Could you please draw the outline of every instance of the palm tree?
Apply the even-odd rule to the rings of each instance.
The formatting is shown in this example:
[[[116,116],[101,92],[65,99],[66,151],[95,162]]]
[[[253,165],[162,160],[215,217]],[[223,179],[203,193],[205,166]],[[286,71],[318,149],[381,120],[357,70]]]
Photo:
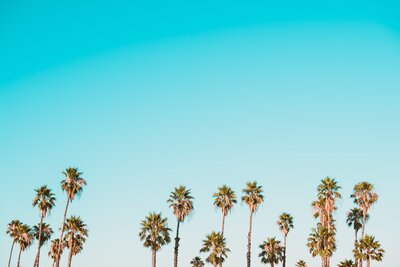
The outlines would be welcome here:
[[[58,257],[62,254],[62,251],[60,252],[58,251],[59,247],[59,240],[58,238],[53,240],[50,243],[50,249],[47,255],[53,259],[53,263],[52,266],[54,267],[56,265]],[[60,247],[63,249],[65,245],[65,244]]]
[[[248,182],[245,189],[243,189],[244,196],[242,196],[242,201],[248,205],[250,210],[250,224],[248,234],[247,255],[247,267],[250,267],[251,261],[251,242],[252,224],[252,220],[253,214],[263,202],[265,197],[261,194],[263,193],[262,186],[257,185],[256,181],[253,182]]]
[[[177,219],[177,230],[175,239],[174,254],[174,267],[177,267],[178,261],[178,256],[179,242],[180,240],[179,235],[179,231],[180,223],[183,223],[186,217],[192,212],[194,208],[193,203],[193,198],[191,195],[191,191],[184,186],[179,186],[171,193],[167,202],[171,205],[168,207],[173,208],[173,212]]]
[[[222,186],[218,188],[218,192],[214,193],[213,197],[215,198],[214,202],[214,206],[221,209],[222,213],[222,229],[221,233],[224,234],[224,230],[225,218],[237,202],[236,196],[234,191],[229,187],[225,185]]]
[[[318,223],[317,228],[312,228],[312,231],[308,239],[307,245],[312,256],[314,257],[318,255],[321,257],[322,267],[329,267],[329,259],[332,255],[336,248],[335,234],[334,231],[330,230],[326,227],[325,227],[320,223]]]
[[[20,267],[20,261],[22,252],[26,250],[30,245],[32,245],[34,238],[31,227],[25,224],[22,224],[17,227],[17,241],[20,247],[20,249],[18,257],[17,267]]]
[[[366,261],[367,265],[367,267],[370,267],[370,264],[371,260],[380,261],[382,261],[385,250],[381,248],[379,241],[376,241],[374,236],[368,235],[366,235],[355,244],[355,248],[353,251],[354,256],[358,261],[363,262],[361,261]]]
[[[355,242],[357,242],[358,236],[358,232],[362,227],[363,215],[363,211],[359,208],[353,208],[347,213],[347,217],[346,222],[349,227],[353,227],[353,228],[355,232]],[[369,218],[369,215],[367,213],[366,218],[366,222]]]
[[[66,220],[65,227],[66,235],[65,233],[64,239],[66,247],[69,249],[68,263],[67,267],[71,267],[72,257],[73,256],[79,253],[82,249],[83,245],[86,240],[88,236],[88,232],[87,225],[82,221],[80,217],[72,216],[70,218]]]
[[[12,255],[15,243],[18,241],[18,230],[23,223],[21,221],[17,220],[13,220],[7,225],[7,229],[6,233],[12,238],[12,244],[9,257],[8,266],[9,267],[10,267],[11,263]]]
[[[82,173],[78,171],[78,168],[68,168],[63,172],[65,179],[61,183],[61,187],[63,191],[67,193],[67,201],[65,209],[64,214],[59,240],[63,240],[63,236],[65,228],[65,225],[69,203],[73,201],[77,195],[79,197],[83,190],[83,186],[86,186],[86,181],[81,177]],[[62,253],[62,242],[59,242],[59,247],[57,251],[60,253]],[[61,258],[61,254],[57,258],[56,267],[59,267],[59,263]]]
[[[305,261],[303,260],[299,260],[296,264],[295,266],[298,267],[307,267],[307,265]]]
[[[317,189],[318,193],[318,198],[324,200],[325,207],[324,208],[326,212],[327,218],[327,226],[329,231],[332,225],[332,212],[336,210],[336,206],[335,203],[336,199],[340,199],[341,198],[341,194],[339,192],[340,187],[335,179],[331,179],[330,177],[326,177],[325,179],[321,180],[321,184],[319,185]]]
[[[211,263],[214,267],[221,266],[227,257],[227,253],[231,251],[230,250],[226,245],[226,240],[222,233],[213,231],[213,232],[205,237],[207,238],[203,240],[203,244],[200,250],[200,252],[204,253],[206,252],[210,252],[209,256],[206,258],[206,262]]]
[[[284,236],[283,255],[283,267],[287,266],[286,265],[286,257],[287,247],[286,242],[287,236],[290,230],[294,228],[293,222],[293,218],[290,214],[286,213],[282,213],[279,217],[279,219],[277,222],[280,231],[283,232]]]
[[[367,220],[367,216],[368,212],[374,203],[376,203],[378,199],[378,195],[373,191],[374,187],[373,185],[369,183],[364,181],[359,183],[354,186],[353,193],[350,197],[354,199],[355,204],[359,205],[362,210],[363,219],[362,220],[362,232],[361,236],[363,239],[364,235],[365,225]]]
[[[40,234],[40,247],[42,247],[51,237],[53,233],[53,231],[49,224],[47,224],[43,222],[41,227],[40,225],[40,224],[33,226],[33,234],[35,239],[39,241],[39,232]],[[40,229],[41,228],[41,231]]]
[[[192,266],[193,267],[204,267],[205,265],[201,258],[198,256],[195,257],[195,259],[194,257],[190,263]]]
[[[260,258],[261,256],[261,262],[267,264],[271,264],[271,267],[274,267],[274,265],[280,263],[278,262],[283,261],[284,249],[280,244],[280,241],[276,240],[275,237],[273,238],[268,238],[266,242],[265,240],[259,247],[260,247],[262,251],[259,255]]]
[[[168,226],[167,222],[167,218],[162,218],[161,213],[156,213],[152,212],[141,222],[141,230],[139,234],[140,240],[144,242],[144,247],[150,248],[152,252],[152,266],[156,267],[156,254],[161,248],[163,246],[171,242],[169,234],[171,230]]]
[[[37,254],[35,260],[34,267],[36,266],[39,267],[40,250],[43,243],[41,242],[42,232],[43,220],[55,205],[55,201],[56,199],[53,194],[51,190],[47,186],[43,186],[35,190],[36,194],[34,199],[33,200],[32,204],[35,208],[37,206],[41,215],[40,218],[39,229],[37,233],[38,239],[38,249]]]
[[[358,266],[352,261],[354,260],[348,260],[346,259],[342,261],[338,264],[338,267],[354,267]]]

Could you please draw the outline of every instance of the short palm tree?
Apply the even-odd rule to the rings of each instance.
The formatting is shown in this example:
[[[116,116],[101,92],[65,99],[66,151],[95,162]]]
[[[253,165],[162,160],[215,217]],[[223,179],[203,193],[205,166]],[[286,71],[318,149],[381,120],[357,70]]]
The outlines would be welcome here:
[[[224,234],[224,232],[225,218],[232,209],[233,207],[237,202],[236,196],[234,191],[229,187],[225,185],[222,186],[218,188],[218,192],[214,193],[213,197],[215,198],[214,202],[214,206],[221,209],[222,213],[222,229],[221,233]]]
[[[382,261],[385,251],[385,250],[381,248],[381,244],[377,241],[376,241],[374,236],[368,235],[366,235],[358,241],[356,242],[354,251],[353,252],[355,259],[361,262],[366,260],[367,267],[370,267],[371,263],[371,260],[380,261]]]
[[[72,260],[72,256],[76,255],[82,250],[84,242],[85,242],[88,236],[88,231],[87,226],[80,217],[72,216],[66,220],[65,227],[65,234],[64,239],[66,247],[69,249],[68,262],[68,267],[70,267]]]
[[[192,259],[190,263],[192,266],[193,267],[204,267],[205,265],[201,258],[198,256],[196,256],[196,257]]]
[[[177,219],[177,228],[175,240],[174,253],[174,267],[177,267],[178,261],[179,240],[180,241],[179,235],[179,231],[180,223],[183,223],[186,217],[192,212],[194,208],[193,203],[193,198],[191,195],[191,191],[184,186],[180,186],[176,188],[171,193],[168,200],[169,205],[173,210],[173,212]]]
[[[163,246],[171,242],[169,234],[171,230],[168,226],[167,222],[167,218],[162,218],[161,213],[150,213],[141,223],[141,230],[139,233],[140,240],[144,242],[144,247],[150,248],[152,253],[152,266],[156,267],[156,254],[161,248]]]
[[[325,227],[320,223],[318,223],[317,228],[312,228],[312,231],[308,239],[307,245],[312,256],[314,257],[318,255],[321,257],[322,267],[326,267],[329,266],[329,259],[333,253],[336,249],[336,245],[335,236],[334,232]]]
[[[43,220],[55,205],[55,201],[56,199],[54,195],[51,190],[47,186],[43,186],[35,190],[36,194],[33,200],[32,204],[35,208],[37,206],[39,210],[40,214],[40,219],[39,228],[37,233],[38,239],[38,248],[35,260],[35,262],[34,266],[35,266],[39,267],[40,259],[40,250],[43,243],[41,242],[43,225]]]
[[[65,225],[69,203],[73,201],[77,195],[79,197],[83,190],[83,186],[86,186],[86,181],[81,177],[82,173],[78,171],[78,168],[68,168],[63,172],[65,179],[61,181],[61,185],[62,191],[66,192],[67,196],[67,201],[65,209],[64,214],[59,240],[63,240],[63,236],[65,229]],[[57,251],[60,253],[62,253],[62,242],[59,242],[59,247]],[[61,258],[61,254],[57,258],[56,267],[59,267],[59,263]]]
[[[358,205],[362,210],[363,217],[362,222],[362,230],[361,235],[362,239],[364,237],[365,225],[367,220],[367,216],[368,212],[374,203],[376,203],[378,199],[378,195],[372,190],[374,190],[374,186],[373,185],[369,183],[364,181],[359,183],[354,186],[353,193],[351,196],[354,200],[354,203]]]
[[[359,208],[353,208],[347,213],[347,217],[346,222],[349,227],[353,227],[353,228],[355,232],[355,242],[357,242],[358,238],[358,231],[362,228],[363,216],[363,211]],[[366,222],[369,218],[369,215],[367,213],[366,218]]]
[[[348,260],[346,259],[342,261],[338,264],[338,267],[354,267],[358,266],[352,261],[354,260]]]
[[[53,231],[49,224],[43,222],[41,226],[40,225],[40,224],[33,226],[33,234],[35,239],[39,241],[39,234],[41,235],[40,238],[40,247],[41,247],[48,241],[49,241],[53,233]],[[40,231],[40,227],[41,227],[41,229]]]
[[[258,257],[261,257],[261,262],[267,264],[269,263],[272,267],[276,264],[277,264],[283,260],[284,250],[284,248],[280,245],[280,241],[276,240],[275,236],[274,238],[269,238],[265,241],[259,246],[262,250]]]
[[[251,261],[251,242],[252,226],[252,222],[253,214],[263,202],[264,200],[264,196],[262,195],[263,191],[262,186],[259,186],[256,181],[252,182],[247,182],[246,187],[243,191],[244,195],[242,197],[242,201],[249,206],[250,212],[250,221],[248,234],[247,253],[247,267],[250,267]]]
[[[58,251],[59,247],[59,240],[58,238],[53,240],[50,243],[50,249],[48,253],[48,255],[51,259],[52,257],[53,262],[52,266],[54,267],[56,265],[58,256],[62,254],[63,253]],[[64,245],[61,245],[62,249],[64,248]]]
[[[32,245],[34,238],[33,233],[31,227],[25,224],[21,224],[17,229],[17,241],[20,247],[20,249],[18,257],[17,267],[20,267],[20,261],[22,252],[26,250],[28,247]]]
[[[283,267],[287,266],[286,265],[286,258],[287,246],[286,242],[287,236],[290,230],[294,228],[293,222],[293,218],[290,214],[286,213],[282,213],[279,217],[279,219],[277,222],[279,229],[284,235],[283,252]]]
[[[14,246],[18,241],[18,230],[23,223],[21,221],[17,220],[13,220],[7,225],[7,229],[6,233],[12,238],[12,244],[9,257],[8,266],[9,267],[11,266],[11,262]]]
[[[297,261],[297,262],[295,266],[298,267],[307,267],[307,265],[305,261],[304,260],[301,260]]]
[[[213,232],[205,237],[207,238],[203,240],[203,244],[200,251],[201,252],[203,253],[210,252],[209,256],[206,258],[206,262],[207,262],[213,265],[214,267],[221,266],[227,257],[227,253],[231,251],[230,250],[226,245],[226,240],[222,234],[222,233],[213,231]]]

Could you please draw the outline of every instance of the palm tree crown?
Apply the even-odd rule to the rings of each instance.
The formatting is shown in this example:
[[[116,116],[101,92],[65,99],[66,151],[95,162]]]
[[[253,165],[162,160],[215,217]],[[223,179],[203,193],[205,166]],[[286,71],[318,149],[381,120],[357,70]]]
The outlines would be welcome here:
[[[296,264],[295,266],[298,267],[307,267],[307,265],[305,261],[303,260],[299,260]]]
[[[42,247],[51,237],[53,233],[53,231],[49,224],[43,223],[42,226],[41,234],[40,239],[40,246]],[[37,225],[33,226],[33,234],[36,240],[39,240],[40,225]]]
[[[190,263],[192,266],[193,267],[204,267],[205,265],[201,258],[198,256],[196,256],[196,257],[192,259]]]
[[[270,263],[272,267],[273,266],[283,260],[283,248],[280,244],[280,241],[276,240],[275,236],[274,238],[269,238],[265,241],[259,246],[262,250],[258,257],[261,257],[261,262],[266,264]]]
[[[186,188],[185,186],[179,186],[172,192],[171,193],[167,202],[169,203],[171,208],[173,208],[173,212],[177,219],[182,223],[185,219],[190,213],[194,208],[193,203],[193,198],[191,195],[191,190]]]
[[[37,206],[43,217],[45,217],[50,210],[55,206],[55,201],[56,199],[54,195],[51,190],[47,186],[43,186],[35,190],[36,194],[32,202],[33,207]]]
[[[61,181],[61,186],[62,190],[66,192],[69,200],[72,201],[76,198],[75,197],[80,195],[83,189],[84,188],[82,187],[87,185],[86,181],[81,177],[82,173],[78,171],[78,168],[67,168],[63,173],[65,177],[65,179]]]
[[[230,250],[226,245],[226,240],[224,236],[219,232],[213,232],[205,237],[207,238],[203,240],[203,244],[201,248],[200,252],[204,253],[206,252],[210,252],[209,256],[206,258],[206,262],[213,264],[215,266],[220,265],[224,262],[227,257],[227,253],[231,251]]]
[[[358,266],[352,261],[354,260],[348,260],[346,259],[342,261],[338,264],[338,267],[354,267]]]
[[[319,255],[324,258],[332,256],[333,253],[336,249],[336,243],[333,231],[329,231],[327,227],[322,226],[322,224],[318,222],[317,228],[313,228],[311,233],[308,239],[308,241],[307,245],[312,256],[314,257],[318,255]]]
[[[290,214],[286,213],[282,213],[279,217],[279,221],[278,219],[277,224],[278,226],[280,231],[283,232],[284,235],[287,236],[290,230],[294,228],[293,222],[293,218]]]
[[[378,261],[382,261],[385,251],[385,250],[381,248],[379,241],[376,241],[374,236],[369,235],[365,235],[364,237],[355,243],[355,247],[353,251],[354,256],[356,260],[361,261],[367,261],[367,266],[369,266],[370,261],[373,260]]]
[[[161,213],[150,213],[141,223],[141,230],[139,234],[141,241],[144,241],[144,247],[148,247],[155,251],[159,251],[163,245],[170,243],[170,239],[169,232],[172,230],[168,226],[167,222],[167,218],[162,218]]]
[[[60,243],[58,238],[53,240],[50,243],[50,249],[48,253],[48,256],[53,259],[53,264],[55,264],[56,263],[59,256],[60,255],[62,254],[62,251],[60,251],[59,252]],[[65,244],[61,246],[61,250],[65,247]]]
[[[362,209],[358,208],[352,208],[354,209],[350,209],[350,210],[347,214],[346,222],[349,227],[353,227],[353,228],[355,232],[355,240],[357,240],[357,235],[358,231],[362,228],[363,218],[363,213]],[[366,218],[366,222],[369,218],[369,215],[367,213]]]
[[[226,216],[233,207],[237,202],[237,199],[234,191],[228,186],[224,185],[218,188],[218,192],[214,193],[213,197],[215,198],[214,202],[214,206],[221,209],[223,215]]]
[[[252,182],[248,182],[245,189],[243,189],[244,196],[242,196],[242,201],[248,205],[251,212],[255,212],[259,206],[263,203],[264,199],[262,186],[259,186],[256,181]]]

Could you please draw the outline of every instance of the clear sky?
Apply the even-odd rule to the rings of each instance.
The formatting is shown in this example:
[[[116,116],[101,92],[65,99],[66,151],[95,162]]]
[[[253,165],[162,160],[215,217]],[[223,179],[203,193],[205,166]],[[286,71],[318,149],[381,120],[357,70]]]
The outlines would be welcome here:
[[[353,206],[349,197],[354,184],[364,179],[373,183],[381,199],[373,209],[365,232],[376,235],[387,251],[383,262],[372,265],[393,267],[398,265],[397,244],[400,238],[398,204],[400,133],[400,5],[395,1],[171,1],[18,1],[2,0],[0,4],[0,186],[0,265],[5,266],[11,242],[5,233],[7,223],[16,217],[31,225],[38,223],[39,213],[30,206],[36,188],[47,183],[57,194],[57,205],[47,220],[55,230],[59,228],[66,199],[59,186],[65,167],[78,166],[89,183],[81,198],[71,205],[70,214],[80,215],[89,226],[90,236],[82,253],[73,259],[74,266],[135,267],[150,266],[150,252],[142,247],[138,237],[140,220],[151,211],[162,211],[169,219],[170,228],[177,226],[165,201],[173,187],[182,184],[191,188],[195,199],[195,213],[181,228],[180,261],[184,267],[197,254],[205,234],[220,228],[220,214],[212,206],[212,193],[222,184],[229,184],[240,196],[246,181],[255,179],[264,186],[266,201],[254,218],[253,245],[253,266],[262,266],[257,257],[259,244],[269,236],[281,237],[275,223],[279,214],[284,211],[294,214],[295,226],[288,239],[288,266],[293,266],[298,259],[305,259],[311,267],[319,265],[319,258],[312,259],[305,245],[311,227],[315,225],[310,205],[315,198],[318,182],[326,176],[335,177],[343,188],[336,215],[338,248],[332,260],[333,264],[351,255],[353,231],[345,225],[346,211]],[[244,267],[249,213],[245,205],[238,205],[226,221],[226,234],[231,253],[226,263],[228,267]],[[173,244],[163,248],[159,254],[158,267],[169,267],[173,259]],[[33,263],[35,248],[22,255],[23,267]],[[51,266],[45,248],[42,255],[43,266]]]

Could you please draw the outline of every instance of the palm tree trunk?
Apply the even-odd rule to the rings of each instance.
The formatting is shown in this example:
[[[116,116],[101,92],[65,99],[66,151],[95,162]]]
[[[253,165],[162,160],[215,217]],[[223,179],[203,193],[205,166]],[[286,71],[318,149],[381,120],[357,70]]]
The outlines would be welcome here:
[[[250,267],[251,263],[251,241],[252,225],[252,219],[253,213],[251,210],[250,215],[250,224],[248,233],[248,237],[247,252],[247,267]]]
[[[370,267],[370,259],[368,257],[367,261],[367,265],[365,266]]]
[[[271,267],[274,267],[274,263],[272,261],[271,263]]]
[[[179,242],[180,238],[179,240],[179,233],[180,221],[178,218],[177,223],[177,230],[175,239],[174,254],[174,267],[177,267],[178,261],[178,256]]]
[[[42,214],[41,216],[39,228],[38,239],[38,249],[37,254],[35,260],[34,267],[39,267],[40,250],[41,248],[41,241],[42,229],[43,219],[44,215]]]
[[[224,229],[225,219],[225,215],[222,211],[222,236],[224,233]]]
[[[13,241],[11,248],[10,255],[9,256],[8,267],[10,267],[11,263],[12,256],[13,250],[15,243],[15,241]]]
[[[68,262],[67,267],[71,267],[72,257],[72,255],[73,247],[71,246],[68,257]]]
[[[59,254],[57,258],[56,267],[59,267],[59,265],[61,257],[61,252],[62,246],[63,241],[62,243],[63,233],[65,228],[65,224],[68,208],[70,200],[67,196],[67,202],[65,210],[62,224],[61,229],[60,237],[59,241],[58,252]]]
[[[17,267],[20,267],[20,261],[22,250],[20,247],[19,255],[18,256]]]
[[[156,251],[152,250],[152,267],[156,267]]]
[[[283,265],[281,266],[285,267],[286,265],[286,240],[287,236],[285,233],[284,238],[284,242],[283,257]]]
[[[365,237],[364,236],[364,234],[366,219],[366,212],[364,213],[363,211],[363,218],[362,229],[362,233],[361,238]]]

